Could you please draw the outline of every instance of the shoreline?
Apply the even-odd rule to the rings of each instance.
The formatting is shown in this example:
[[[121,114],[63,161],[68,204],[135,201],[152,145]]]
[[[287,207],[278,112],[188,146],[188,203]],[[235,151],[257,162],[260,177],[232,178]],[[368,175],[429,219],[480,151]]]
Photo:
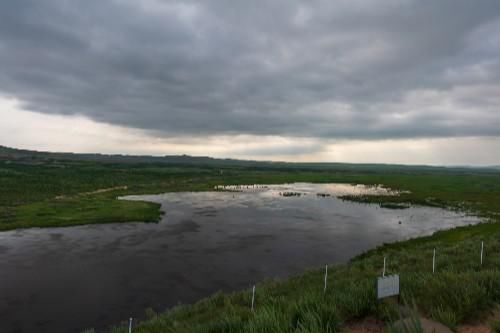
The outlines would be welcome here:
[[[496,260],[487,263],[487,267],[478,270],[477,264],[468,256],[455,255],[456,247],[467,248],[478,239],[487,239],[490,253],[500,249],[500,243],[494,236],[500,232],[500,225],[497,221],[439,231],[432,235],[381,245],[355,256],[345,263],[329,266],[329,284],[335,287],[331,294],[327,293],[335,298],[335,293],[341,293],[343,297],[350,298],[350,294],[359,287],[360,303],[342,315],[347,318],[338,322],[337,328],[343,327],[341,322],[356,322],[373,315],[384,323],[390,323],[393,319],[386,313],[396,314],[389,304],[375,302],[373,284],[376,279],[381,273],[383,257],[387,256],[392,261],[400,262],[397,256],[415,258],[403,263],[400,270],[389,265],[387,274],[397,273],[401,274],[403,287],[409,283],[407,279],[421,286],[411,292],[423,292],[425,299],[430,294],[422,291],[422,283],[437,284],[432,289],[437,293],[443,292],[439,282],[443,278],[454,283],[449,288],[463,288],[462,280],[472,283],[477,279],[496,279],[500,277],[496,264],[500,262]],[[146,318],[136,323],[140,332],[152,333],[161,332],[160,328],[168,327],[177,321],[186,321],[186,325],[202,325],[199,327],[225,326],[226,306],[239,308],[241,318],[236,320],[246,328],[256,315],[250,308],[250,291],[246,289],[227,293],[217,292],[209,297],[201,299],[194,303],[176,306],[158,313],[146,308]],[[311,297],[319,302],[328,302],[322,293],[324,268],[316,267],[283,279],[267,279],[256,284],[258,291],[265,293],[256,299],[260,302],[267,303],[266,298],[281,300],[284,304],[298,302]],[[459,270],[454,265],[443,267],[440,262],[438,274],[433,274],[428,266],[425,272],[420,271],[422,262],[421,254],[431,255],[433,247],[439,247],[440,253],[446,253],[452,249],[453,262],[470,262]],[[463,322],[479,318],[500,300],[500,296],[495,302],[481,305],[485,309],[477,313],[473,311],[474,305],[463,319],[458,319],[454,322],[443,323],[451,328]],[[126,333],[126,327],[119,326],[101,332]],[[427,310],[418,311],[438,321],[443,322]],[[417,276],[425,276],[430,280],[414,280]],[[192,320],[191,316],[201,316],[202,321]],[[271,305],[274,310],[281,311],[281,306]],[[179,333],[191,331],[179,329]],[[420,306],[421,299],[415,305]],[[496,291],[497,282],[493,285]],[[263,308],[270,311],[267,305]],[[210,319],[206,314],[211,312]],[[270,301],[272,305],[276,301]],[[240,319],[246,321],[241,323]],[[85,333],[94,331],[88,330]]]

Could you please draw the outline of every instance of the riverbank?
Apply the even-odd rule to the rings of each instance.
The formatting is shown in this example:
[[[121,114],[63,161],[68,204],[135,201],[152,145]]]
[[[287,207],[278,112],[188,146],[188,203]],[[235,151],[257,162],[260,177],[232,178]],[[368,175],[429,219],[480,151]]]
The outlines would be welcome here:
[[[401,278],[401,301],[416,307],[420,315],[440,322],[454,330],[461,324],[472,322],[485,322],[500,301],[500,258],[495,255],[500,249],[499,223],[494,223],[460,228],[439,232],[432,236],[383,246],[356,257],[346,264],[329,267],[326,293],[324,289],[324,268],[309,271],[285,280],[267,280],[256,284],[255,309],[251,309],[252,293],[250,289],[228,294],[218,293],[193,305],[181,305],[162,313],[146,310],[145,315],[147,319],[134,324],[134,332],[145,333],[170,332],[332,332],[339,331],[353,323],[372,316],[385,323],[398,319],[396,307],[390,303],[378,302],[376,298],[375,279],[382,274],[383,258],[387,258],[387,274],[399,274]],[[128,329],[126,324],[107,331],[111,333],[125,333]],[[432,273],[432,257],[436,248],[436,272]],[[483,263],[480,262],[481,241],[485,244]]]

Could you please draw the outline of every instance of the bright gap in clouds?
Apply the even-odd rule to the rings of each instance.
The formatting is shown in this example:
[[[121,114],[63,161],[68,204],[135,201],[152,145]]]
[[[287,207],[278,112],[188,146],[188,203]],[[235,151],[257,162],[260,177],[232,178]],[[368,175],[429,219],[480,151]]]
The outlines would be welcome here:
[[[413,139],[367,140],[348,140],[309,138],[295,138],[279,136],[233,135],[196,137],[188,136],[180,136],[170,137],[153,132],[100,123],[81,116],[71,116],[49,115],[22,110],[19,101],[0,97],[0,144],[11,147],[36,150],[85,153],[127,154],[148,155],[176,155],[183,154],[229,158],[301,162],[391,163],[412,164],[455,165],[500,165],[500,137],[425,138]]]

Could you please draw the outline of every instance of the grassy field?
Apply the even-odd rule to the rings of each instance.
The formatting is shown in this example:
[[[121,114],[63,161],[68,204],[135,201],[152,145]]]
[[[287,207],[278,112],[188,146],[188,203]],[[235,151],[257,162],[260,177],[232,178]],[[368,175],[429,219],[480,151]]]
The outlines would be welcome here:
[[[62,157],[50,158],[37,156],[20,158],[4,157],[0,155],[0,230],[35,227],[51,227],[93,223],[140,221],[156,222],[160,215],[159,206],[151,203],[120,201],[117,196],[132,194],[148,194],[172,191],[199,191],[213,189],[214,185],[299,182],[337,182],[371,184],[381,184],[392,189],[404,191],[401,195],[392,197],[348,197],[344,199],[374,204],[392,204],[409,203],[445,207],[474,213],[494,222],[476,226],[462,227],[409,241],[385,245],[354,258],[350,263],[330,268],[327,292],[323,292],[323,269],[308,272],[282,281],[264,281],[257,285],[255,312],[250,309],[251,294],[249,290],[226,294],[218,293],[193,305],[180,306],[158,314],[148,309],[143,320],[134,327],[134,332],[150,333],[165,332],[336,332],[368,315],[389,323],[396,315],[393,305],[377,302],[375,295],[375,279],[381,272],[383,257],[387,256],[389,273],[401,273],[401,289],[403,299],[416,306],[421,315],[437,320],[454,329],[463,322],[474,320],[489,321],[488,313],[500,303],[500,259],[494,255],[500,251],[500,222],[500,197],[500,172],[487,169],[454,169],[392,166],[318,165],[229,165],[225,162],[219,165],[213,161],[206,165],[182,164],[147,161],[118,162],[113,159],[104,161]],[[478,265],[481,240],[487,245],[484,265]],[[432,250],[437,249],[437,272],[432,274]],[[119,325],[108,332],[127,332],[127,328]]]
[[[411,191],[395,197],[348,197],[345,199],[381,204],[406,202],[468,210],[485,217],[495,218],[500,216],[500,172],[491,170],[475,170],[430,168],[378,167],[373,170],[364,167],[328,165],[312,170],[307,166],[290,168],[244,167],[179,165],[164,163],[125,163],[65,160],[33,160],[28,162],[0,158],[0,230],[34,227],[48,227],[95,223],[139,221],[157,221],[160,215],[159,206],[151,203],[118,201],[117,196],[132,194],[149,194],[173,191],[187,191],[210,190],[216,185],[235,184],[301,182],[340,182],[370,184],[382,184],[393,189]]]

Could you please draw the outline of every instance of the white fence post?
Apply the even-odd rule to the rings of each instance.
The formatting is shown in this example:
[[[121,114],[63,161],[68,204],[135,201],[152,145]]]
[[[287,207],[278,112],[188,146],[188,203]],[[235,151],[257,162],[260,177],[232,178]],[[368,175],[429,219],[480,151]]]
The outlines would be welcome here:
[[[326,292],[327,286],[328,269],[328,265],[325,265],[325,269],[324,282],[324,292]]]
[[[482,267],[483,264],[483,259],[484,245],[484,241],[482,241],[481,244],[481,248],[480,263]]]
[[[252,291],[252,296],[251,309],[253,312],[254,308],[255,294],[255,286],[254,284]]]
[[[383,266],[383,272],[382,276],[385,277],[386,269],[386,257],[384,257]]]
[[[433,254],[432,268],[432,272],[435,273],[435,262],[436,254],[436,250],[434,247]]]

